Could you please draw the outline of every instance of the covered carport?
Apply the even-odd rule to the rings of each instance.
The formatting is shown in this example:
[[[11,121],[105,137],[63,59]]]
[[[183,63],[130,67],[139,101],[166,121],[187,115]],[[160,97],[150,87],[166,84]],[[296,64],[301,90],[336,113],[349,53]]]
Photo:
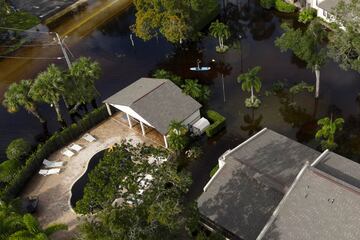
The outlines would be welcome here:
[[[192,124],[200,119],[200,112],[201,104],[183,93],[180,88],[170,81],[165,79],[142,78],[103,101],[106,104],[109,115],[113,114],[114,110],[122,112],[126,118],[128,126],[132,129],[138,122],[140,126],[142,134],[145,136],[147,133],[146,129],[153,129],[162,135],[165,147],[168,147],[167,135],[169,126],[172,121],[180,122],[186,126]]]

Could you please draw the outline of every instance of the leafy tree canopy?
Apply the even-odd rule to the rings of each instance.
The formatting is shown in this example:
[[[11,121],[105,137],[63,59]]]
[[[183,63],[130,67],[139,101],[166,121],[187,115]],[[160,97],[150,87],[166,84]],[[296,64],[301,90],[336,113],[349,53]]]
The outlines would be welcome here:
[[[329,56],[337,62],[339,63],[342,68],[346,70],[351,69],[355,70],[360,72],[360,26],[359,22],[360,16],[360,0],[351,0],[349,1],[341,1],[332,13],[335,19],[335,27],[330,34],[329,49]]]
[[[171,149],[177,152],[178,153],[183,150],[185,149],[189,142],[188,135],[188,129],[183,125],[179,122],[174,121],[170,124],[169,128],[169,132],[167,137],[169,144],[170,149]]]
[[[318,124],[320,128],[317,132],[315,136],[316,138],[321,140],[321,146],[323,150],[328,149],[332,150],[336,148],[338,146],[335,142],[335,135],[338,130],[342,130],[343,125],[344,123],[344,119],[342,118],[338,118],[334,120],[332,118],[326,117],[319,120],[318,119]]]
[[[134,3],[137,11],[136,16],[136,22],[134,26],[134,31],[137,36],[145,40],[149,40],[160,33],[169,41],[173,43],[182,43],[182,41],[190,39],[194,37],[199,29],[197,25],[200,20],[199,18],[207,15],[209,11],[212,11],[218,7],[218,4],[216,0],[143,0],[135,0]]]
[[[66,98],[70,105],[85,104],[91,102],[94,98],[98,96],[99,94],[95,86],[95,82],[100,79],[101,71],[100,65],[97,62],[93,61],[90,58],[82,57],[75,61],[72,65],[71,69],[66,73],[66,79],[65,83],[66,91]]]
[[[0,202],[0,235],[1,239],[6,240],[28,240],[32,239],[45,240],[50,240],[50,237],[52,234],[61,230],[67,230],[67,226],[62,224],[57,224],[51,225],[44,229],[40,225],[36,218],[29,214],[22,215],[18,212],[18,208],[13,206],[13,205]]]
[[[320,67],[325,63],[327,55],[327,51],[325,46],[325,42],[327,38],[327,34],[323,25],[318,21],[314,20],[308,26],[304,32],[300,29],[294,29],[286,24],[282,24],[281,26],[284,32],[280,37],[276,39],[275,44],[278,47],[283,51],[291,50],[296,56],[307,63],[308,68],[315,70],[315,68]]]
[[[204,102],[209,99],[210,95],[210,90],[208,86],[199,84],[198,81],[199,80],[186,79],[184,84],[180,87],[182,88],[184,93],[190,96],[196,100],[200,102]]]
[[[189,175],[185,172],[177,170],[177,166],[171,161],[160,161],[169,154],[164,150],[144,145],[133,146],[128,142],[122,142],[121,144],[113,147],[111,151],[105,153],[104,157],[90,175],[88,184],[86,185],[84,197],[76,206],[77,211],[83,213],[96,212],[96,220],[89,216],[87,220],[81,227],[81,234],[80,239],[160,239],[167,239],[186,232],[184,227],[187,221],[183,214],[185,210],[182,196],[186,193],[191,182]],[[155,160],[150,163],[149,158]]]
[[[38,118],[41,123],[44,123],[45,121],[41,116],[37,110],[37,106],[35,102],[30,95],[30,91],[32,86],[32,80],[22,80],[18,83],[12,83],[7,90],[4,95],[3,106],[7,108],[8,112],[13,113],[17,112],[22,108],[23,108],[28,112],[32,114],[37,118]]]
[[[21,160],[29,153],[31,149],[31,145],[25,140],[23,138],[19,138],[14,140],[8,145],[8,146],[6,150],[6,155],[8,159],[13,160]]]

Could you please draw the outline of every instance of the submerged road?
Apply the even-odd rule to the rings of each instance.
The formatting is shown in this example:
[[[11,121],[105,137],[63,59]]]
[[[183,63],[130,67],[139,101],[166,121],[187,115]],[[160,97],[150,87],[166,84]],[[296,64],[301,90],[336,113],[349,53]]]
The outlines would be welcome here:
[[[61,37],[67,36],[70,38],[66,41],[69,47],[79,42],[81,39],[89,34],[100,25],[105,23],[128,8],[132,4],[132,0],[101,0],[89,5],[80,11],[61,20],[61,22],[53,24],[55,26],[43,26],[47,31],[59,33]],[[25,47],[17,51],[13,56],[13,58],[0,59],[0,101],[2,101],[4,92],[11,83],[26,79],[35,77],[37,73],[43,70],[51,63],[64,64],[65,62],[63,59],[59,60],[55,58],[62,56],[59,46],[55,45],[50,46],[38,47]],[[39,35],[39,42],[46,43],[52,42],[55,34],[39,33],[30,33],[33,35]],[[36,60],[33,58],[40,58]]]

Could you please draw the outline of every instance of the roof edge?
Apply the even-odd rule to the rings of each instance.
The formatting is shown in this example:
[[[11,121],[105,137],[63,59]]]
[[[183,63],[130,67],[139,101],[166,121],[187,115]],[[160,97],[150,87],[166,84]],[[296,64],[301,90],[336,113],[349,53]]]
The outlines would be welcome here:
[[[254,139],[263,133],[267,130],[267,128],[263,128],[263,129],[252,136],[234,148],[225,152],[225,153],[220,156],[218,160],[223,162],[223,164],[221,166],[218,161],[219,168],[206,184],[203,188],[203,191],[206,192],[208,188],[209,188],[211,184],[221,171],[223,167],[224,167],[226,163],[225,158],[230,154]]]
[[[269,229],[272,224],[275,220],[284,204],[288,198],[290,194],[293,190],[303,175],[306,169],[308,169],[310,166],[309,162],[307,161],[304,165],[300,171],[289,189],[278,205],[274,211],[272,215],[256,239],[257,240],[262,240],[266,233]]]
[[[326,155],[330,153],[330,152],[327,148],[319,157],[315,159],[313,163],[312,162],[311,167],[314,167],[323,160]]]
[[[255,134],[240,144],[234,148],[225,152],[224,154],[219,157],[219,159],[220,159],[224,160],[226,157],[227,156],[233,152],[237,150],[248,143],[267,131],[268,130],[266,127],[264,128],[260,131]]]

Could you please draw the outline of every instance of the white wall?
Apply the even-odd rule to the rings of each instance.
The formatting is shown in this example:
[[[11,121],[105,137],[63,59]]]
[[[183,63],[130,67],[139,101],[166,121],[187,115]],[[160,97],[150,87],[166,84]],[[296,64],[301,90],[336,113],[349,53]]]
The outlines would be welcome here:
[[[186,125],[184,126],[190,125],[196,122],[197,121],[201,118],[200,111],[201,110],[198,110],[195,112],[181,123],[184,125]]]
[[[327,22],[332,22],[334,21],[332,15],[318,6],[320,3],[324,1],[325,0],[307,0],[307,6],[309,6],[317,10],[317,15],[320,19],[321,18]]]

